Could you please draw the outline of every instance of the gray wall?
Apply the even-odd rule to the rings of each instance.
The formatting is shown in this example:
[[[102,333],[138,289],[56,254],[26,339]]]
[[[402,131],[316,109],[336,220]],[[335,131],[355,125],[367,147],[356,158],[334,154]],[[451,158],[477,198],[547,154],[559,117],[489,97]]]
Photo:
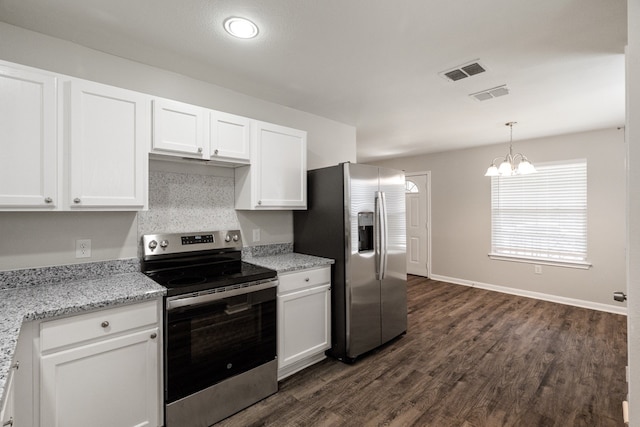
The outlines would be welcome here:
[[[0,59],[25,65],[151,94],[295,128],[306,130],[308,134],[308,169],[318,168],[356,159],[356,131],[353,127],[288,107],[271,103],[217,86],[171,72],[96,51],[83,46],[5,24],[0,22]],[[136,257],[138,244],[137,229],[137,215],[133,213],[52,213],[48,212],[16,213],[0,213],[0,270],[34,267]],[[261,228],[261,243],[290,243],[293,239],[291,211],[273,212],[237,212],[238,220],[243,229]],[[92,238],[92,258],[79,260],[75,258],[75,239]],[[230,170],[202,169],[177,164],[177,173],[228,176]]]
[[[597,304],[612,305],[612,292],[625,288],[625,198],[626,180],[624,130],[610,129],[591,132],[514,142],[514,152],[522,152],[534,163],[586,158],[588,163],[588,260],[594,265],[588,270],[542,265],[542,275],[534,274],[533,264],[488,259],[491,243],[490,178],[482,176],[492,159],[507,154],[508,143],[423,156],[393,159],[378,164],[407,171],[431,171],[432,270],[434,275],[456,280],[461,283],[507,287],[523,294],[539,293],[554,296],[556,300],[566,299],[587,301]]]

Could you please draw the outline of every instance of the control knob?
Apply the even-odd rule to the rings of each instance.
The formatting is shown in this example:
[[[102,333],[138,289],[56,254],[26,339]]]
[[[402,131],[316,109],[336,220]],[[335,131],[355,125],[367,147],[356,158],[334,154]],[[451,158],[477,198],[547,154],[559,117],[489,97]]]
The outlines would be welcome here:
[[[156,240],[153,240],[149,242],[148,247],[153,251],[156,247],[157,249],[158,244]]]
[[[227,243],[231,241],[231,236],[227,234],[225,238],[225,242],[227,242]]]
[[[161,248],[163,248],[163,249],[167,247],[169,243],[168,240],[162,240],[160,243]]]
[[[236,242],[239,240],[239,237],[236,233],[233,237],[233,241]]]

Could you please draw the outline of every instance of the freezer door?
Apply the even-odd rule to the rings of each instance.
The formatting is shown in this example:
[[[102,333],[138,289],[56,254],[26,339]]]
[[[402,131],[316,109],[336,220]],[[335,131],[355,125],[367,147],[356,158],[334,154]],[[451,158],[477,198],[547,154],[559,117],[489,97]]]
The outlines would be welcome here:
[[[381,344],[380,325],[381,321],[380,300],[380,283],[376,276],[376,257],[375,245],[371,243],[376,231],[370,227],[375,227],[374,215],[375,211],[375,196],[379,186],[378,168],[366,165],[345,164],[345,219],[349,241],[346,256],[346,279],[345,283],[346,303],[346,355],[350,358],[354,358],[376,347]]]
[[[379,174],[380,190],[384,195],[386,219],[386,259],[383,263],[385,269],[381,284],[381,342],[384,343],[407,331],[406,244],[405,196],[405,177],[403,172],[383,168],[379,168]]]

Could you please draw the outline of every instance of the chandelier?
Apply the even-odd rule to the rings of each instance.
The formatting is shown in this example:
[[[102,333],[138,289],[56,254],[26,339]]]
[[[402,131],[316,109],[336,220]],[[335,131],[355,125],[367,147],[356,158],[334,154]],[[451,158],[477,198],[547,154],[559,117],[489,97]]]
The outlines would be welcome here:
[[[512,144],[513,138],[513,125],[517,124],[517,122],[507,122],[505,125],[510,127],[510,139],[509,152],[506,157],[496,157],[492,162],[485,174],[485,176],[507,176],[531,174],[536,172],[535,168],[523,154],[519,153],[513,154],[513,148]],[[496,166],[496,162],[501,159],[503,159],[499,166]]]

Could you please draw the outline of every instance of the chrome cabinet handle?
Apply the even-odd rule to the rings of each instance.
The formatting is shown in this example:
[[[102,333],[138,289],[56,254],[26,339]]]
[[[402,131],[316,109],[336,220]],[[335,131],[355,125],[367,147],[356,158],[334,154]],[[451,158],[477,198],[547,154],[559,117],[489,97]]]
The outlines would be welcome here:
[[[104,321],[101,323],[101,327],[106,328],[109,326],[109,322],[108,321]]]
[[[51,197],[47,197],[44,199],[45,203],[48,203],[49,204],[53,202],[53,199]]]
[[[14,422],[13,424],[13,417],[10,417],[10,419],[2,424],[3,427],[13,426]]]
[[[155,339],[157,336],[157,334],[156,333],[152,333],[150,336],[151,339]]]
[[[81,201],[81,199],[79,198],[74,198],[73,201],[75,204],[79,204]]]

